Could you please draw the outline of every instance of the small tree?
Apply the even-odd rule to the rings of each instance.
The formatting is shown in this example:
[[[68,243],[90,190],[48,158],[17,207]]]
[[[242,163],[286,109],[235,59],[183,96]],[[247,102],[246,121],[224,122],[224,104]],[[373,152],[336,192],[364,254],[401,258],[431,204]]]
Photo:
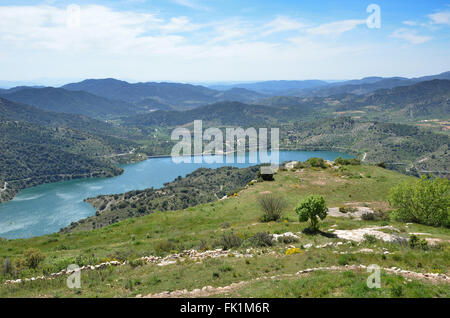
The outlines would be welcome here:
[[[36,269],[39,265],[45,258],[45,257],[40,251],[40,250],[34,248],[30,248],[23,252],[23,257],[19,259],[19,263],[20,267],[25,268]]]
[[[325,200],[322,196],[310,195],[296,207],[295,211],[299,216],[299,222],[305,222],[310,220],[310,230],[317,231],[318,229],[319,218],[322,220],[326,218],[328,210]]]
[[[406,182],[392,188],[389,198],[389,202],[393,207],[397,209],[395,213],[396,218],[403,221],[419,223],[434,226],[450,226],[450,181],[446,179],[436,178],[432,178],[423,176],[415,182]]]
[[[264,213],[261,218],[261,221],[264,222],[276,221],[280,220],[283,211],[286,205],[285,201],[280,197],[269,194],[267,195],[263,195],[258,198],[258,202]]]

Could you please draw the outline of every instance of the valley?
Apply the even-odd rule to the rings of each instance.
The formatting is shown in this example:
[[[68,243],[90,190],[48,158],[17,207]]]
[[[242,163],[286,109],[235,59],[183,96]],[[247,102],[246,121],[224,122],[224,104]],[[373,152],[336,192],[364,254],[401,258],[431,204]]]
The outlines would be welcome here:
[[[448,202],[449,148],[450,81],[447,73],[423,79],[399,80],[375,78],[346,83],[280,81],[233,87],[209,88],[197,85],[170,83],[129,83],[112,79],[83,81],[58,88],[16,88],[0,91],[0,238],[0,261],[9,266],[1,274],[1,297],[400,297],[449,297],[448,270],[450,237],[447,225],[432,226],[399,219],[391,195],[397,185],[418,182],[418,177],[431,174],[442,182],[443,195],[437,199]],[[260,174],[260,166],[252,164],[175,164],[169,155],[177,141],[171,139],[172,130],[181,126],[192,133],[194,120],[202,120],[203,129],[216,128],[224,132],[229,127],[279,128],[280,169],[274,175],[275,181],[264,181]],[[323,196],[329,212],[315,233],[295,212],[297,204],[310,195]],[[278,197],[283,203],[281,217],[264,220],[261,197]],[[68,264],[79,264],[84,285],[78,291],[65,288]],[[366,288],[367,267],[373,263],[380,264],[384,288],[377,290]]]

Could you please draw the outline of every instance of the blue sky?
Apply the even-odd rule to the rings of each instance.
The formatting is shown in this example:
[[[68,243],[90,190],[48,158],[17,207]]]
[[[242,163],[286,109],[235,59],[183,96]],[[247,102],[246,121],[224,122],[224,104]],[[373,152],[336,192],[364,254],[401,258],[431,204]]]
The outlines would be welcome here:
[[[438,73],[450,70],[450,1],[363,1],[349,0],[343,1],[321,0],[310,1],[222,0],[88,0],[9,1],[0,0],[0,80],[22,80],[53,83],[88,78],[114,77],[132,81],[172,81],[193,82],[250,81],[276,79],[347,79],[368,76],[404,76],[411,77]],[[370,28],[366,21],[371,14],[365,10],[372,3],[380,8],[380,28]]]

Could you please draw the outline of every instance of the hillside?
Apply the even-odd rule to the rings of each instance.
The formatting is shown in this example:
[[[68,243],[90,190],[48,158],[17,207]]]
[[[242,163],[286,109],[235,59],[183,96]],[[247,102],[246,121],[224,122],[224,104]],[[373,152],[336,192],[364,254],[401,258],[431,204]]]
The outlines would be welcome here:
[[[22,189],[43,183],[52,182],[74,178],[97,176],[111,176],[119,174],[122,170],[112,163],[115,154],[128,153],[138,145],[127,138],[136,136],[134,132],[114,125],[80,115],[68,114],[44,111],[32,106],[16,103],[0,98],[0,151],[0,183],[2,190],[0,194],[0,202],[9,200]],[[130,160],[137,159],[130,155]],[[7,181],[6,189],[4,186]]]
[[[246,104],[238,102],[221,102],[185,111],[168,111],[170,112],[158,111],[137,116],[132,116],[121,119],[126,126],[146,126],[150,125],[165,126],[178,126],[193,122],[195,120],[203,120],[208,125],[227,125],[248,127],[249,126],[261,126],[273,123],[292,120],[313,113],[313,109],[307,105],[297,105],[291,108],[278,108],[260,105]]]
[[[137,218],[131,218],[100,229],[63,234],[59,233],[21,240],[0,240],[0,255],[11,260],[12,264],[17,264],[25,251],[30,248],[38,249],[45,259],[34,269],[20,269],[15,279],[21,278],[21,283],[0,284],[1,297],[174,297],[178,296],[191,297],[450,297],[450,286],[448,282],[448,243],[450,236],[448,229],[389,221],[389,207],[386,202],[388,191],[394,185],[412,178],[391,171],[372,166],[346,166],[346,177],[331,168],[320,170],[309,169],[278,172],[274,182],[258,182],[229,199],[207,203],[177,211],[157,212]],[[383,219],[367,220],[329,215],[320,224],[321,234],[311,235],[303,231],[308,224],[299,221],[293,209],[297,203],[311,193],[323,195],[329,208],[344,206],[362,207],[379,212]],[[261,210],[257,198],[270,192],[285,199],[287,204],[281,222],[260,223]],[[384,241],[380,238],[398,237],[403,238],[417,232],[428,233],[421,237],[438,243],[425,251],[419,248],[411,248],[396,241]],[[81,290],[67,289],[65,272],[49,276],[73,263],[82,266]],[[377,263],[381,268],[382,288],[369,289],[366,284],[368,275],[366,267]],[[378,236],[374,240],[358,241],[340,237],[341,233],[351,233],[367,227]],[[278,242],[263,246],[263,241],[254,237],[264,237],[265,233],[282,236]],[[238,237],[231,249],[224,248],[228,238]],[[15,277],[8,275],[0,276],[1,282]],[[24,280],[41,275],[36,281]]]
[[[87,132],[104,136],[125,137],[133,136],[134,132],[112,124],[99,120],[94,119],[81,115],[45,111],[35,107],[26,104],[16,103],[0,97],[0,120],[21,121],[32,123],[46,127],[65,127],[85,132]]]
[[[335,83],[331,83],[326,86],[307,89],[299,89],[290,91],[290,95],[301,96],[309,96],[324,97],[342,94],[349,94],[364,95],[380,89],[391,89],[397,87],[414,85],[414,84],[426,81],[437,80],[450,80],[450,72],[446,72],[439,74],[414,78],[394,77],[389,78],[375,77],[368,77],[358,80],[343,81]]]
[[[68,227],[61,230],[64,233],[103,227],[131,217],[143,216],[158,211],[166,211],[183,209],[200,204],[215,201],[219,199],[233,194],[241,189],[251,181],[257,178],[259,166],[241,169],[229,167],[223,167],[215,170],[211,169],[203,168],[198,169],[184,178],[179,177],[173,181],[165,184],[163,188],[159,189],[148,189],[141,191],[133,191],[118,195],[107,195],[85,199],[97,209],[96,215],[73,223]]]
[[[0,202],[9,200],[22,189],[39,184],[83,177],[107,177],[119,174],[123,171],[102,157],[114,153],[122,152],[129,149],[127,145],[116,141],[112,138],[108,139],[97,138],[88,134],[66,128],[46,128],[34,124],[16,121],[0,121],[0,183],[3,189],[0,193]]]
[[[435,80],[422,82],[409,86],[402,86],[387,90],[378,90],[359,99],[357,98],[354,99],[354,105],[368,106],[373,105],[378,106],[380,110],[403,113],[404,117],[409,117],[411,118],[437,116],[443,118],[450,116],[450,80],[439,80]],[[339,110],[346,109],[346,107],[336,109]]]
[[[109,78],[111,79],[91,79],[76,83],[67,84],[61,87],[68,90],[83,91],[110,99],[121,100],[140,105],[146,100],[148,102],[152,100],[159,105],[163,104],[178,109],[189,109],[216,102],[227,100],[244,102],[251,101],[262,98],[261,94],[247,90],[228,90],[224,92],[211,89],[198,85],[175,83],[157,83],[153,82],[139,83],[130,83]],[[162,107],[154,107],[160,109]]]
[[[264,81],[252,83],[247,83],[224,85],[214,85],[209,88],[220,90],[228,90],[234,88],[239,88],[251,90],[262,94],[279,95],[283,94],[287,94],[293,90],[297,90],[308,89],[318,87],[326,86],[329,84],[327,82],[318,80],[280,80],[278,81]]]
[[[438,174],[448,175],[450,158],[450,153],[448,147],[450,143],[450,135],[437,133],[410,125],[374,122],[364,122],[345,117],[340,117],[336,119],[325,119],[309,123],[295,123],[282,129],[281,141],[282,147],[293,149],[333,149],[360,153],[365,162],[376,163],[385,162],[389,168],[408,173],[419,174],[425,171],[433,171]]]
[[[72,91],[60,88],[47,87],[43,88],[32,88],[26,87],[19,89],[11,89],[0,93],[0,96],[15,102],[31,105],[47,111],[85,115],[91,117],[103,117],[132,114],[143,110],[130,103],[120,101],[112,100],[81,91]]]
[[[444,72],[439,74],[419,77],[415,78],[395,77],[384,78],[375,76],[367,77],[361,79],[345,80],[330,82],[318,80],[293,80],[265,81],[250,83],[242,83],[223,85],[211,85],[210,88],[220,90],[227,90],[233,88],[244,88],[264,94],[268,95],[281,96],[318,97],[326,97],[334,95],[347,94],[352,94],[363,95],[381,89],[390,89],[395,87],[412,85],[420,82],[438,79],[443,80],[450,80],[450,72]]]

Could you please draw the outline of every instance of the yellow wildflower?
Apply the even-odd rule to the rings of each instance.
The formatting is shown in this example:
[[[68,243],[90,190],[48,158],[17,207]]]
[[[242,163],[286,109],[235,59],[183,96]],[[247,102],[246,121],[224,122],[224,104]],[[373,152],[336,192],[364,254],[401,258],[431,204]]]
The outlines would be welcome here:
[[[285,255],[289,255],[288,256],[290,255],[303,253],[301,252],[303,251],[299,248],[290,248],[286,250]]]

